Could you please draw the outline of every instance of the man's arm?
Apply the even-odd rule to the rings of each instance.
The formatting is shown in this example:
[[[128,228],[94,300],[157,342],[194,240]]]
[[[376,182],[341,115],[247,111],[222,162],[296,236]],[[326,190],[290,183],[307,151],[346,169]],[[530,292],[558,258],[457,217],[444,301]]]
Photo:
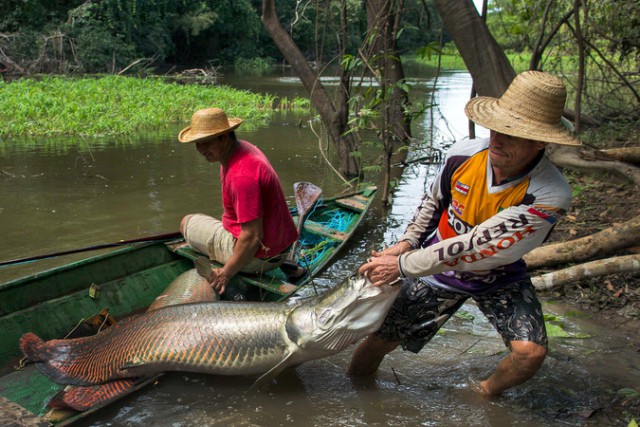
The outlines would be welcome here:
[[[401,255],[398,259],[398,265],[401,275],[408,277],[420,277],[448,271],[484,271],[515,262],[528,252],[542,244],[562,214],[558,211],[544,210],[528,204],[509,207],[473,228],[470,232],[435,243],[427,248],[414,250]]]
[[[537,209],[533,206],[522,205],[505,209],[488,220],[473,228],[470,232],[435,243],[427,248],[404,251],[401,255],[387,254],[373,258],[359,269],[360,273],[366,273],[375,285],[389,283],[400,277],[421,277],[448,271],[484,271],[517,261],[526,253],[542,244],[561,215],[560,212]]]
[[[252,260],[260,247],[263,236],[263,230],[262,217],[258,219],[241,224],[241,232],[234,247],[233,255],[225,265],[218,269],[214,269],[215,277],[211,285],[218,293],[222,294],[232,277],[237,274],[240,270]]]
[[[382,251],[371,251],[372,257],[358,269],[359,273],[368,276],[374,286],[392,282],[402,275],[398,260],[399,256],[420,247],[435,231],[443,211],[441,198],[440,184],[443,174],[444,168],[441,169],[431,186],[431,191],[424,194],[422,200],[404,234],[395,245]]]
[[[410,244],[413,249],[418,248],[435,232],[443,210],[440,206],[441,201],[436,201],[433,193],[425,193],[420,205],[406,229],[402,237],[400,238],[400,242],[405,242]],[[439,185],[436,181],[435,185]]]

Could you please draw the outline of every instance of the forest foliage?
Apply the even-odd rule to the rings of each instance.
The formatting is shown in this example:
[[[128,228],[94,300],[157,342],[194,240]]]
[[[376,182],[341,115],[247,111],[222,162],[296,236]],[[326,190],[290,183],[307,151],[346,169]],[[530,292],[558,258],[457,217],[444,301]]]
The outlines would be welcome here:
[[[157,68],[232,65],[246,64],[253,60],[262,60],[268,64],[281,61],[282,56],[260,23],[262,0],[56,0],[5,0],[6,6],[0,20],[0,62],[7,66],[6,59],[32,72],[59,73],[110,73],[117,72],[140,58],[145,58]],[[334,19],[341,7],[341,0],[340,1],[277,2],[280,18],[299,47],[310,60],[329,61],[339,50],[335,35],[339,30],[339,19]],[[422,2],[411,0],[407,2],[407,10],[415,9],[416,13],[405,13],[403,26],[405,30],[401,43],[407,49],[412,49],[438,38],[438,30],[430,29],[433,13],[420,12]],[[363,1],[347,0],[352,48],[357,49],[366,30]]]
[[[244,71],[261,70],[284,62],[282,53],[277,49],[260,21],[263,0],[3,0],[3,13],[0,17],[0,70],[8,74],[29,75],[40,73],[58,74],[123,73],[138,75],[161,74],[193,68],[214,70],[220,66],[233,66]],[[620,0],[551,0],[544,2],[537,0],[488,0],[485,20],[492,35],[506,52],[529,65],[525,68],[541,69],[565,77],[570,93],[569,106],[586,114],[581,121],[637,120],[640,102],[640,2]],[[318,70],[329,64],[337,66],[343,62],[344,51],[337,34],[348,34],[346,53],[356,58],[372,33],[367,26],[365,2],[357,0],[276,1],[279,19],[307,60]],[[431,1],[405,0],[397,2],[400,8],[396,51],[403,56],[413,55],[430,61],[442,52],[455,50]],[[341,22],[347,22],[346,32],[341,27]],[[576,94],[582,97],[576,104]],[[346,10],[346,20],[341,19]]]

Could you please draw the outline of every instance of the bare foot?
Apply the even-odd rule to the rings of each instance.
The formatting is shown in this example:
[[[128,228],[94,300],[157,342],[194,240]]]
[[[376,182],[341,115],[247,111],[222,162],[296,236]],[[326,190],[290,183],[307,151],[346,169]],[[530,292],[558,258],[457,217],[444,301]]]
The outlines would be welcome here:
[[[491,396],[487,389],[485,384],[483,384],[487,381],[482,381],[474,378],[470,376],[468,379],[469,389],[485,397],[491,397]]]

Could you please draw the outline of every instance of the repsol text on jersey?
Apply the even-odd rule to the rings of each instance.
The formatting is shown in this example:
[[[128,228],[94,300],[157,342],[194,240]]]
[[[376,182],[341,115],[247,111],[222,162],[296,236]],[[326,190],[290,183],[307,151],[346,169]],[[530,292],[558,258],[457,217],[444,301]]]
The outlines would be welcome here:
[[[529,222],[524,214],[520,214],[518,218],[497,224],[493,227],[483,230],[478,237],[476,237],[468,242],[456,241],[447,246],[436,249],[439,260],[452,267],[461,262],[472,263],[482,260],[495,255],[499,252],[507,249],[528,236],[534,234],[536,230]],[[484,248],[471,252],[475,247],[481,247],[485,246]],[[457,257],[449,261],[444,261],[444,259],[453,257]],[[463,256],[457,256],[462,253],[466,253]],[[493,243],[487,246],[491,242],[495,242]]]

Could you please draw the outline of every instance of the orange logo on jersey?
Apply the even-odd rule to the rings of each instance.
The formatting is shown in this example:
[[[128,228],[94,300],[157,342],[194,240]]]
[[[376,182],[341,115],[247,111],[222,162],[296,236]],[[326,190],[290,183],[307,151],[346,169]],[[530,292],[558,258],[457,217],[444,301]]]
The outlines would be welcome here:
[[[462,217],[464,212],[465,206],[464,204],[458,202],[457,200],[453,199],[452,202],[452,208],[456,213],[458,216]]]

